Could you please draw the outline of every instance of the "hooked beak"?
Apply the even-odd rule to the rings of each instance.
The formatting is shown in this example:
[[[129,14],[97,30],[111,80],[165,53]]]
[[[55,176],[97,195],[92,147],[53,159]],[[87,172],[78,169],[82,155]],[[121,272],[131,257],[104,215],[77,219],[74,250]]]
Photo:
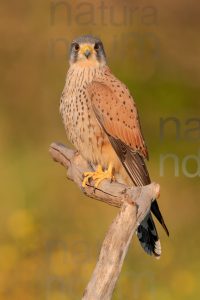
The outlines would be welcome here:
[[[91,56],[91,52],[88,48],[84,53],[84,55],[87,57],[85,58],[89,58],[90,54]]]
[[[81,52],[84,56],[85,55],[86,58],[88,59],[92,53],[93,49],[90,45],[83,45],[81,48]]]

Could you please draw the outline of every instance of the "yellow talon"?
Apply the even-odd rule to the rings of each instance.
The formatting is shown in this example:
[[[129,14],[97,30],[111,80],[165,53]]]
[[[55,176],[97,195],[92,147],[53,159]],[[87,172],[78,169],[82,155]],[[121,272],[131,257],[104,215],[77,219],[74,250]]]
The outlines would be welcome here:
[[[98,165],[96,171],[94,172],[85,172],[84,174],[84,178],[82,184],[83,188],[84,187],[88,184],[91,179],[94,180],[95,184],[94,185],[96,189],[100,183],[105,179],[110,179],[110,181],[116,180],[115,179],[113,173],[113,169],[112,164],[109,164],[108,170],[104,171],[101,165]]]

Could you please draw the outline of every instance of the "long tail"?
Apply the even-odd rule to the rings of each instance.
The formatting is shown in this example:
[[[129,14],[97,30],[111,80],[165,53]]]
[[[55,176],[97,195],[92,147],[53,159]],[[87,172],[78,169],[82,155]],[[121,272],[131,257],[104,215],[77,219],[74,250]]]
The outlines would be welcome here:
[[[159,258],[161,254],[161,244],[159,238],[151,213],[149,213],[145,218],[143,221],[139,226],[137,230],[137,235],[141,245],[145,252],[150,255],[154,255],[157,258]]]
[[[121,162],[128,174],[135,186],[144,186],[150,184],[151,182],[148,171],[145,164],[144,159],[139,152],[135,151],[128,146],[120,140],[113,137],[107,133],[109,139]],[[151,214],[150,212],[139,226],[137,230],[137,234],[142,247],[149,255],[155,255],[158,259],[161,254],[161,246],[158,234]],[[153,200],[151,207],[152,212],[161,224],[165,230],[168,236],[169,233],[159,208],[156,200]]]
[[[137,233],[137,235],[141,245],[147,254],[156,256],[156,258],[159,258],[161,254],[161,245],[157,231],[151,213],[149,213],[143,221],[138,228]],[[169,237],[169,232],[163,218],[158,206],[158,204],[156,200],[154,200],[151,206],[151,210],[161,224],[165,230],[166,233]]]

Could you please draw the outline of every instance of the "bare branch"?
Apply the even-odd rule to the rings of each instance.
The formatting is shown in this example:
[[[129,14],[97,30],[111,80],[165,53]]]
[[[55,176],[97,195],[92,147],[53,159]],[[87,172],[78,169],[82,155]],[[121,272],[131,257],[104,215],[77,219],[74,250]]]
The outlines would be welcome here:
[[[69,179],[74,181],[83,192],[88,196],[95,199],[120,208],[120,210],[117,216],[111,225],[102,244],[100,255],[97,264],[83,296],[82,300],[107,300],[111,299],[114,288],[122,267],[123,263],[125,257],[133,235],[140,224],[150,210],[152,199],[158,198],[160,189],[159,185],[154,183],[141,187],[129,187],[117,182],[111,182],[108,180],[104,180],[99,186],[99,188],[94,189],[94,182],[92,182],[84,188],[82,187],[83,173],[88,171],[92,171],[93,169],[84,158],[75,151],[67,148],[63,144],[57,143],[53,143],[50,147],[50,152],[53,159],[63,165],[67,170],[67,175]]]

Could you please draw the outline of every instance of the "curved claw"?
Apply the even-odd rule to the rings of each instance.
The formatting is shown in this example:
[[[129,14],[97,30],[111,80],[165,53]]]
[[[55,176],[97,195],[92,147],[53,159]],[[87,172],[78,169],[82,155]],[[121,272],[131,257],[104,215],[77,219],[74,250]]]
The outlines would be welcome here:
[[[101,165],[98,165],[96,171],[94,172],[85,172],[84,174],[84,178],[82,184],[83,188],[84,187],[88,184],[91,178],[95,183],[94,185],[96,189],[102,181],[105,179],[110,179],[111,183],[114,179],[115,181],[115,178],[113,174],[113,169],[111,164],[110,163],[108,170],[104,171]]]

